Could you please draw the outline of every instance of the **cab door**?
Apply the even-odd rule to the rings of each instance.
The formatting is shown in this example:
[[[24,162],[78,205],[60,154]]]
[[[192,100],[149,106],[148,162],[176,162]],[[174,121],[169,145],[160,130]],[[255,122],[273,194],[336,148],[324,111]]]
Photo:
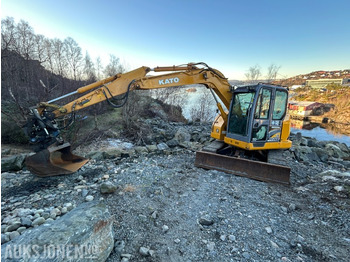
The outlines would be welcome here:
[[[288,95],[287,90],[283,89],[276,89],[275,92],[273,102],[273,110],[271,115],[271,119],[268,136],[267,141],[270,142],[279,142],[281,139],[283,120],[284,119],[287,112]]]
[[[253,118],[252,131],[251,142],[256,143],[260,142],[265,143],[268,138],[268,133],[270,125],[270,120],[273,92],[272,88],[266,87],[261,88],[257,97],[256,105]]]
[[[288,95],[287,91],[283,89],[279,89],[268,87],[263,87],[259,92],[256,104],[253,121],[252,130],[251,142],[258,146],[263,146],[265,142],[280,142],[283,120],[286,114]]]
[[[244,92],[240,92],[234,93],[230,108],[230,112],[228,122],[227,137],[237,140],[250,143],[250,122],[251,117],[250,115],[252,111],[253,103],[255,95],[255,90],[251,91],[247,90]]]

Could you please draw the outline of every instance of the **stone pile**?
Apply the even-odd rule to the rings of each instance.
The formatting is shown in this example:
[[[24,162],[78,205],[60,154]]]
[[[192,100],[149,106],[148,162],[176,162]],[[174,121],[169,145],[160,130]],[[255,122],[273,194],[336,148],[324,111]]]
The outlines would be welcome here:
[[[140,146],[130,143],[125,146],[109,147],[91,150],[85,155],[92,159],[77,172],[71,175],[49,178],[36,178],[24,169],[20,171],[10,170],[2,174],[2,214],[1,227],[3,248],[15,243],[38,244],[34,238],[40,235],[65,235],[69,241],[82,244],[88,239],[99,239],[101,254],[95,261],[105,261],[111,252],[110,261],[119,260],[123,261],[158,258],[169,253],[177,262],[185,252],[190,260],[202,261],[209,260],[218,261],[222,253],[231,245],[230,254],[236,256],[237,260],[260,257],[261,253],[255,254],[255,250],[244,245],[249,242],[245,227],[247,223],[259,233],[251,232],[258,240],[254,243],[261,243],[261,239],[272,246],[272,251],[259,247],[265,251],[266,260],[277,257],[280,249],[287,250],[292,258],[294,253],[288,246],[290,241],[293,250],[300,253],[307,242],[301,238],[294,244],[292,236],[283,241],[286,228],[292,228],[287,233],[293,232],[296,221],[305,218],[300,209],[309,208],[309,204],[305,205],[299,199],[304,200],[305,196],[313,199],[316,194],[324,194],[327,198],[344,199],[348,198],[350,185],[349,161],[350,151],[346,145],[338,142],[323,142],[312,138],[302,137],[300,133],[290,135],[294,146],[285,152],[287,164],[292,167],[292,190],[281,189],[282,193],[277,193],[278,187],[238,177],[229,176],[213,170],[205,171],[193,166],[194,152],[210,141],[210,126],[197,124],[186,125],[166,122],[157,119],[148,121],[152,129]],[[177,234],[178,227],[181,223],[190,225],[184,232],[197,226],[195,234],[187,237],[185,233]],[[115,227],[120,235],[113,239],[112,224],[108,210],[104,206],[106,202],[115,217]],[[171,247],[182,247],[177,258],[177,248],[165,250],[159,245],[158,238],[166,239]],[[323,211],[307,219],[306,223],[322,223],[319,217]],[[337,209],[341,221],[346,221],[347,213]],[[288,195],[296,192],[295,203],[291,203]],[[97,220],[90,220],[92,212],[95,208]],[[201,247],[194,251],[189,248],[197,244]],[[316,200],[320,207],[323,197]],[[35,190],[27,187],[39,185]],[[261,212],[256,210],[262,207],[267,207]],[[199,259],[203,252],[208,254]],[[301,183],[298,178],[306,178]],[[288,218],[287,227],[283,224]],[[75,239],[76,234],[83,237]],[[298,232],[293,238],[299,238]],[[237,221],[242,221],[237,228]]]
[[[350,150],[348,146],[344,143],[340,143],[335,141],[319,141],[314,138],[301,137],[301,133],[297,133],[296,135],[292,135],[291,137],[293,144],[292,148],[290,150],[294,155],[296,160],[300,162],[307,162],[316,163],[321,162],[325,164],[339,168],[343,168],[345,170],[350,168]]]
[[[99,161],[99,160],[120,158],[135,157],[142,155],[169,154],[168,155],[183,149],[194,151],[200,150],[203,146],[214,139],[210,139],[210,126],[197,123],[191,125],[187,125],[176,123],[169,123],[156,119],[154,120],[146,120],[146,122],[152,126],[152,132],[143,139],[144,145],[133,145],[125,147],[122,146],[117,148],[113,147],[108,147],[103,151],[97,150],[93,150],[86,154],[86,157]]]
[[[8,215],[2,218],[1,229],[1,243],[3,244],[9,241],[14,239],[22,234],[26,231],[37,227],[43,224],[51,222],[59,218],[67,213],[72,210],[75,206],[71,203],[67,203],[61,206],[53,207],[42,209],[36,209],[22,208],[14,209],[11,213],[11,215]]]

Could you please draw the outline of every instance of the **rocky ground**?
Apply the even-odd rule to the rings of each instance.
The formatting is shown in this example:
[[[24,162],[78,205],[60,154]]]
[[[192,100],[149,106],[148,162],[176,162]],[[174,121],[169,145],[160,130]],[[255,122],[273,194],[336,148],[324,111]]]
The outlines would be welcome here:
[[[107,261],[348,261],[350,250],[350,160],[350,150],[346,145],[335,142],[323,142],[293,134],[293,147],[284,153],[286,164],[292,168],[290,186],[266,183],[211,170],[205,170],[194,166],[195,152],[203,146],[209,137],[210,127],[197,124],[186,125],[165,122],[158,119],[149,122],[153,132],[144,141],[146,145],[136,146],[129,142],[113,139],[101,141],[93,146],[77,148],[77,152],[93,159],[77,172],[71,175],[46,178],[39,178],[22,168],[23,157],[9,147],[3,146],[2,150],[1,235],[2,244],[12,241],[31,228],[42,227],[50,221],[58,220],[84,202],[99,201],[106,203],[113,218],[115,245]]]

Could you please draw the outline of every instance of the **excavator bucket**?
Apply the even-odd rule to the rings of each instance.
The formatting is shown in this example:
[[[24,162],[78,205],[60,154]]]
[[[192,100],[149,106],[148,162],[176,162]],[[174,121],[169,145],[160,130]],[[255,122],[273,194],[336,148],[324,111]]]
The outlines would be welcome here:
[[[196,152],[195,166],[207,169],[212,169],[220,171],[261,181],[279,183],[288,185],[290,177],[290,168],[284,166],[257,161],[250,160],[242,158],[232,157],[209,152],[201,151]]]
[[[40,151],[35,154],[31,156],[27,157],[25,162],[28,170],[34,174],[40,177],[45,177],[61,175],[66,174],[70,174],[76,171],[86,163],[88,159],[72,154],[71,147],[69,143],[65,143],[61,145],[57,145],[56,143],[44,150]]]

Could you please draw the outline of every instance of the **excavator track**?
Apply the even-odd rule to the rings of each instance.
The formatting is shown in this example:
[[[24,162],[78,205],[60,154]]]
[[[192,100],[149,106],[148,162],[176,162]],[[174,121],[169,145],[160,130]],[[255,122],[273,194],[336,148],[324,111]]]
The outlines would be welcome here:
[[[233,157],[219,154],[211,152],[201,151],[196,152],[195,166],[207,169],[212,169],[220,171],[261,181],[268,182],[278,183],[288,185],[290,184],[290,168],[285,166],[253,160],[237,157]]]

